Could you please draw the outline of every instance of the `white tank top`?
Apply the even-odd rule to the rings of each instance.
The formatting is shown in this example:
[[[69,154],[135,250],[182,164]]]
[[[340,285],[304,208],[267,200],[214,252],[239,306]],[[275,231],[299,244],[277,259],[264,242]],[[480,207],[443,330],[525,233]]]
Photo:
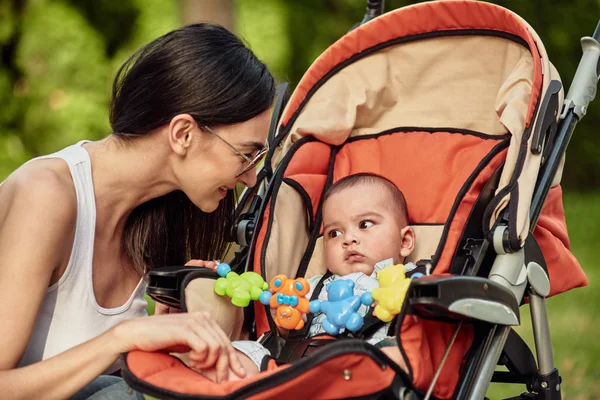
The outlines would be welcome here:
[[[107,309],[100,306],[97,302],[94,294],[92,280],[92,267],[96,218],[96,210],[90,156],[81,145],[87,141],[82,141],[56,153],[31,160],[50,158],[61,158],[68,164],[74,183],[77,200],[77,219],[73,247],[67,267],[60,280],[48,288],[39,312],[32,335],[19,366],[25,366],[51,357],[97,336],[122,321],[141,316],[147,315],[145,310],[147,303],[144,297],[145,285],[142,278],[126,303],[119,307]],[[118,369],[118,362],[105,372],[110,373]]]

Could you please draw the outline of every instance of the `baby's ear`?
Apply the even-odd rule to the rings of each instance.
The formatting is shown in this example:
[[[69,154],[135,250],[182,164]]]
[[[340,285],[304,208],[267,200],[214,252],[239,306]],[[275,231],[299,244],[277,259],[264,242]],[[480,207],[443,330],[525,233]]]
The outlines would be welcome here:
[[[414,249],[415,245],[415,241],[416,239],[414,230],[411,226],[407,226],[402,229],[400,233],[401,237],[401,244],[400,255],[404,258],[411,254]]]

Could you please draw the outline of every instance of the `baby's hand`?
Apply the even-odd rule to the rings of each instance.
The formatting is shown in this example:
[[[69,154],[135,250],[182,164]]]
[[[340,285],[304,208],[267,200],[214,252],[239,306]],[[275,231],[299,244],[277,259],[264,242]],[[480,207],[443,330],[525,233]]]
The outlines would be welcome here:
[[[284,328],[277,325],[277,330],[280,336],[284,338],[286,340],[290,332],[290,330]],[[276,318],[277,309],[274,308],[270,308],[271,317],[272,317],[274,321]],[[303,313],[301,317],[305,324],[307,321],[307,315]]]
[[[279,326],[276,326],[278,332],[281,337],[286,338],[288,337],[290,331],[286,329]],[[272,319],[273,319],[274,322],[276,318],[277,309],[275,308],[269,308]]]
[[[240,359],[241,365],[246,373],[244,376],[237,373],[230,367],[225,379],[220,381],[217,369],[213,366],[211,367],[201,368],[194,362],[190,362],[190,359],[187,363],[191,369],[201,374],[210,380],[216,383],[235,381],[254,376],[259,373],[259,369],[248,356],[241,352],[237,352]]]

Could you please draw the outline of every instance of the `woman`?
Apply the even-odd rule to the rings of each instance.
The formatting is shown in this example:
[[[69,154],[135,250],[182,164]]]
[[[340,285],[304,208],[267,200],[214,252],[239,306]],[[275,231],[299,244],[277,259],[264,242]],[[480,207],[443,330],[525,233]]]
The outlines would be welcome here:
[[[113,134],[97,142],[84,141],[51,155],[30,161],[10,175],[0,187],[0,317],[4,327],[0,348],[0,390],[5,398],[69,398],[101,374],[116,372],[118,355],[129,350],[188,349],[202,353],[208,348],[208,355],[201,363],[214,365],[225,375],[230,366],[242,377],[245,372],[223,332],[207,314],[171,314],[140,318],[145,312],[143,275],[150,269],[169,264],[182,264],[191,259],[216,260],[224,254],[233,206],[233,188],[239,183],[251,187],[256,181],[254,166],[262,156],[274,93],[274,80],[263,63],[237,38],[222,27],[198,23],[173,31],[145,46],[122,66],[114,80],[110,116]],[[83,398],[121,378],[102,376],[74,397]],[[126,388],[122,381],[116,386]]]

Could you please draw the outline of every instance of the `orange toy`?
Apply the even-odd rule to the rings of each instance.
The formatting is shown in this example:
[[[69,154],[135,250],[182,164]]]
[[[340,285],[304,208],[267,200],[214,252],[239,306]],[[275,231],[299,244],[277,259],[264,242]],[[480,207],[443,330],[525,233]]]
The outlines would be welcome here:
[[[290,330],[294,330],[302,329],[304,325],[303,315],[309,312],[309,300],[304,296],[309,292],[310,287],[306,279],[302,278],[294,279],[289,279],[285,274],[279,274],[272,279],[269,286],[269,291],[273,294],[269,300],[269,307],[276,309],[276,313],[275,322],[277,326]]]

